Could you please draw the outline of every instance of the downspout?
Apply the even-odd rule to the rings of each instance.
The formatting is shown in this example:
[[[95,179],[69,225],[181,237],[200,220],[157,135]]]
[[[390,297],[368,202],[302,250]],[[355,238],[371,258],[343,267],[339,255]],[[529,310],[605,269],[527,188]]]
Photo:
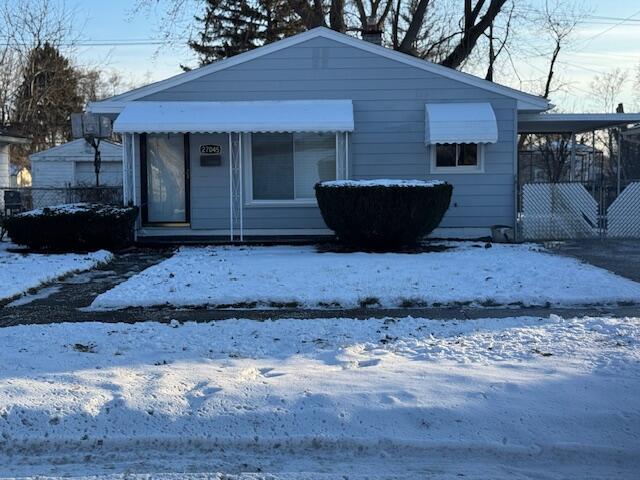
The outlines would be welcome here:
[[[243,175],[243,134],[238,132],[238,148],[239,170],[239,189],[240,197],[239,195],[240,231],[240,241],[243,242],[243,206],[244,202],[243,195],[243,186],[244,182]]]
[[[134,207],[138,204],[136,191],[136,172],[135,149],[136,137],[135,133],[130,133],[131,165],[131,183],[132,189],[131,196]],[[136,222],[136,228],[134,228],[134,243],[137,242],[138,236],[138,222]]]
[[[516,106],[514,120],[514,137],[513,141],[514,149],[514,200],[514,242],[516,243],[520,242],[520,236],[518,219],[519,187],[519,149],[518,126],[518,117],[517,104]]]
[[[576,138],[575,133],[571,132],[571,141],[570,164],[570,180],[572,183],[575,179],[575,164],[576,142]]]
[[[129,144],[130,141],[129,136],[126,132],[122,138],[123,142],[122,155],[122,197],[123,205],[127,206],[129,195],[129,180],[127,176],[128,172],[128,166]]]
[[[349,134],[348,130],[345,134],[345,179],[350,179],[349,164]]]
[[[232,243],[234,239],[233,224],[233,182],[232,159],[232,135],[230,132],[228,135],[229,146],[228,150],[229,172],[229,183],[230,217],[230,240]]]

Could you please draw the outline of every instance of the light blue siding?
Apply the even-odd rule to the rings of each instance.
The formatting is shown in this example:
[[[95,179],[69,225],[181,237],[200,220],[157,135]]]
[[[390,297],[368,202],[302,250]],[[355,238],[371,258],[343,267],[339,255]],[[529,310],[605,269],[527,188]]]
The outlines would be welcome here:
[[[196,229],[228,229],[230,224],[230,190],[229,167],[229,140],[227,134],[190,134],[191,188],[191,228]],[[217,145],[221,146],[221,166],[200,166],[200,145]]]
[[[315,38],[305,42],[150,95],[140,100],[169,101],[293,100],[298,99],[353,99],[355,130],[350,136],[349,155],[349,177],[358,179],[391,178],[443,179],[453,184],[454,192],[451,206],[441,227],[488,227],[495,224],[514,225],[514,171],[516,140],[516,100],[468,85],[349,46],[324,38]],[[486,146],[484,173],[446,175],[429,173],[429,150],[424,143],[424,104],[428,102],[481,102],[492,103],[498,122],[498,143]],[[197,180],[193,174],[192,199],[192,220],[194,228],[226,228],[229,223],[228,184],[205,176]],[[326,228],[317,208],[308,206],[282,207],[244,206],[244,229],[321,229]]]

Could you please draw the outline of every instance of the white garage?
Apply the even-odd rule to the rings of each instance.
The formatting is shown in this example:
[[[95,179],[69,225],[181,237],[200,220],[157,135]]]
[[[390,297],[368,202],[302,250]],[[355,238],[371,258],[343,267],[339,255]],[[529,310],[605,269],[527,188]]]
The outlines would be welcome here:
[[[90,186],[95,186],[94,159],[94,148],[83,139],[79,139],[30,155],[32,175],[32,184],[34,188],[43,187]],[[102,140],[100,144],[101,160],[100,185],[107,186],[122,186],[122,145]]]

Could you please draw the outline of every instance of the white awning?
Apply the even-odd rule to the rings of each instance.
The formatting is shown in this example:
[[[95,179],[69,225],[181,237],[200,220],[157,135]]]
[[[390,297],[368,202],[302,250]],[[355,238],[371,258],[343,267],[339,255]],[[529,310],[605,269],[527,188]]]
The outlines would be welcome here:
[[[425,143],[430,144],[463,143],[496,143],[498,138],[497,121],[491,104],[487,103],[430,103],[425,105]]]
[[[137,101],[127,104],[114,123],[114,132],[138,133],[235,132],[308,132],[333,131],[337,132],[354,131],[353,108],[351,100],[296,100],[287,101],[171,102],[157,102]]]

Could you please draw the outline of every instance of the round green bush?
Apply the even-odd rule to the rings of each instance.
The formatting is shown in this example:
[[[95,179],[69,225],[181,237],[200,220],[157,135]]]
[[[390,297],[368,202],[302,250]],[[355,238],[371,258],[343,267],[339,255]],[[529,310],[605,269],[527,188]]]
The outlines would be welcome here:
[[[340,241],[357,248],[380,250],[391,250],[418,244],[422,238],[430,233],[438,226],[449,206],[453,187],[446,182],[410,180],[403,181],[383,180],[357,181],[326,181],[315,185],[315,192],[323,218],[328,227],[333,230]]]
[[[116,249],[125,247],[133,243],[133,229],[138,211],[137,207],[127,207],[85,203],[79,203],[40,208],[18,214],[5,220],[5,225],[8,235],[14,243],[27,246],[36,250],[69,251],[85,251],[99,249]]]

